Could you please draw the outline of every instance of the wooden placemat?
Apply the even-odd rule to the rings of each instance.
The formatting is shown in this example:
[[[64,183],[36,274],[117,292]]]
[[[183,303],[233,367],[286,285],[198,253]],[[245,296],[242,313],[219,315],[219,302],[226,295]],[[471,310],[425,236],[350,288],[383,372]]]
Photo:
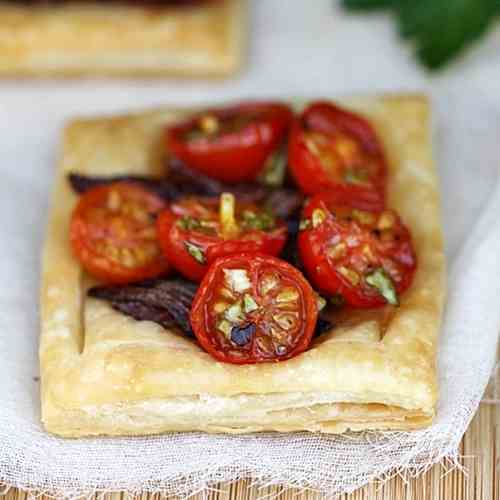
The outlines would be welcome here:
[[[342,496],[342,500],[479,500],[500,500],[500,405],[482,404],[463,439],[461,446],[461,452],[464,457],[463,462],[468,469],[465,473],[456,469],[451,469],[449,464],[437,465],[420,477],[406,481],[399,477],[395,477],[383,484],[372,483],[350,495]],[[273,500],[318,500],[324,496],[312,492],[299,492],[295,490],[284,490],[280,487],[260,487],[252,486],[249,481],[240,481],[233,484],[220,484],[205,496],[195,495],[191,500],[251,500],[263,497]],[[7,492],[5,500],[26,500],[27,494],[18,490],[12,489]],[[129,500],[124,494],[109,494],[91,500]],[[161,496],[144,494],[135,498],[143,500],[158,500]]]

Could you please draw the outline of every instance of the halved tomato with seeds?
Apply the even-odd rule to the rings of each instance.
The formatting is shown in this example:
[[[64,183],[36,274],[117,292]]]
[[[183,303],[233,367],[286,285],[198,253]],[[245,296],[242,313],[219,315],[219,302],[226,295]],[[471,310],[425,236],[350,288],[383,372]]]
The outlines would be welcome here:
[[[369,211],[338,203],[338,197],[333,193],[314,196],[305,208],[301,222],[298,243],[300,255],[308,276],[318,289],[324,293],[336,297],[341,296],[345,303],[355,307],[378,307],[386,304],[399,305],[399,297],[411,284],[416,268],[417,262],[409,231],[394,210]]]
[[[213,178],[232,183],[250,181],[254,180],[283,141],[287,132],[293,116],[291,109],[287,106],[278,102],[249,102],[227,107],[208,110],[168,129],[166,138],[168,150],[189,166]]]
[[[271,213],[251,203],[237,202],[232,193],[224,193],[218,198],[187,197],[172,203],[169,209],[161,213],[158,219],[158,232],[162,248],[169,262],[182,274],[189,279],[199,282],[207,271],[209,264],[219,257],[240,252],[258,252],[277,256],[284,247],[287,237],[287,225]]]
[[[282,260],[268,255],[245,253],[220,258],[213,263],[200,285],[192,306],[190,318],[193,330],[202,347],[215,358],[221,361],[237,364],[244,364],[285,360],[297,355],[307,349],[313,336],[318,314],[317,296],[299,270]]]
[[[82,195],[72,215],[70,226],[70,240],[74,254],[89,273],[104,282],[122,284],[154,277],[164,274],[169,270],[169,266],[159,246],[156,231],[156,216],[166,207],[166,203],[159,197],[136,184],[128,182],[120,182],[91,189]]]
[[[373,128],[369,122],[360,116],[325,102],[318,102],[310,105],[294,123],[290,134],[288,158],[292,174],[301,190],[310,196],[326,190],[356,201],[358,205],[368,209],[382,209],[384,205],[386,171],[387,169],[382,147]]]

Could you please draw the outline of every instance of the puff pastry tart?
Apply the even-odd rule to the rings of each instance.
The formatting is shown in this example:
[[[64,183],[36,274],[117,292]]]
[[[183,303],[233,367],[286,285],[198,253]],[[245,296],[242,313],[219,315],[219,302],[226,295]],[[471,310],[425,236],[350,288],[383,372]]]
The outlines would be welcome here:
[[[142,0],[138,2],[131,0],[109,0],[97,1],[76,0],[50,1],[26,0],[0,0],[0,76],[79,76],[95,75],[118,76],[226,76],[235,72],[241,65],[247,36],[246,0]]]
[[[212,110],[157,110],[129,116],[75,120],[66,128],[43,256],[40,344],[42,420],[48,432],[69,437],[96,435],[141,435],[173,431],[193,431],[239,433],[262,431],[341,433],[350,430],[414,430],[429,425],[435,416],[437,397],[436,350],[445,293],[445,270],[437,178],[431,155],[430,112],[426,98],[416,95],[354,98],[303,104],[249,103]]]

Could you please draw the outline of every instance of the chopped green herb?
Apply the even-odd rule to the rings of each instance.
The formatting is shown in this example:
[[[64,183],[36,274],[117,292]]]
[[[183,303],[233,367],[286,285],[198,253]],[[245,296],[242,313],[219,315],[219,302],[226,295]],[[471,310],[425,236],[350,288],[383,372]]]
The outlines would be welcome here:
[[[346,183],[353,184],[366,184],[368,180],[368,173],[364,170],[356,169],[347,169],[344,174],[344,179]]]
[[[206,259],[203,250],[198,246],[190,242],[186,241],[184,243],[185,247],[188,252],[197,262],[201,264],[205,264],[206,263]]]
[[[340,294],[335,294],[330,297],[330,303],[335,307],[339,307],[343,306],[345,301],[343,296]]]
[[[242,225],[247,229],[267,231],[273,229],[276,224],[275,218],[269,213],[264,211],[257,214],[254,212],[249,210],[245,210],[242,214]]]
[[[377,268],[376,270],[369,274],[365,276],[365,280],[367,284],[377,289],[381,295],[385,298],[388,303],[395,306],[399,306],[399,301],[397,293],[393,281],[387,272],[382,268]]]
[[[230,322],[233,324],[238,323],[244,320],[245,319],[241,306],[242,305],[238,302],[229,307],[224,313],[225,318]]]
[[[197,128],[193,128],[193,129],[187,131],[184,135],[184,139],[188,142],[193,142],[207,138],[207,134]]]
[[[244,312],[248,314],[258,309],[259,307],[258,305],[251,295],[247,294],[245,294],[243,298],[243,304]]]
[[[311,219],[307,219],[309,218],[300,220],[299,227],[299,229],[300,231],[309,229],[312,227],[312,223]]]
[[[232,326],[230,322],[224,319],[217,323],[217,329],[223,332],[226,337],[229,338],[231,334],[232,328]]]
[[[287,161],[287,157],[285,148],[280,148],[271,154],[266,161],[262,172],[259,176],[259,181],[263,184],[270,187],[282,187],[285,177]]]
[[[183,216],[177,220],[176,224],[184,230],[190,231],[191,230],[195,230],[199,228],[201,224],[199,220],[193,217],[186,215],[184,216]]]
[[[326,306],[327,303],[325,299],[319,295],[318,294],[316,298],[317,300],[317,307],[318,311],[319,311],[323,310]]]
[[[194,231],[201,232],[207,234],[211,234],[215,232],[214,221],[199,219],[186,215],[178,219],[176,223],[179,227],[186,231]]]

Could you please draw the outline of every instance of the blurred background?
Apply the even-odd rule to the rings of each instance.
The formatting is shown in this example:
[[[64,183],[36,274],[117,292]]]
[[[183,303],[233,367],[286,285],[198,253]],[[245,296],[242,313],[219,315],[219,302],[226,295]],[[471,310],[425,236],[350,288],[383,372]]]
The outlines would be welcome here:
[[[415,57],[415,44],[400,37],[401,21],[395,10],[345,9],[345,4],[386,3],[390,0],[317,0],[310,2],[303,0],[249,0],[249,30],[247,58],[239,74],[232,78],[214,81],[171,79],[142,80],[136,83],[130,80],[52,81],[7,81],[0,85],[0,106],[24,98],[26,104],[34,104],[56,98],[63,108],[77,112],[114,110],[167,102],[182,104],[207,100],[236,98],[250,96],[330,95],[344,93],[414,90],[434,91],[473,88],[498,88],[500,59],[500,23],[492,16],[486,34],[442,68],[429,72]],[[428,25],[424,24],[417,33],[417,43],[428,43],[427,54],[438,53],[462,39],[467,42],[471,35],[453,17],[466,15],[459,9],[451,10],[450,17],[443,17],[442,39],[436,39],[436,30],[440,29],[441,18]],[[483,9],[483,3],[493,0],[440,0],[409,2],[399,2],[423,4],[418,14],[433,16],[432,5],[443,6],[457,4],[476,4],[479,10]],[[454,37],[445,35],[448,30],[454,33]],[[484,28],[474,30],[478,35]],[[471,17],[470,24],[477,22]],[[76,96],[85,96],[84,101]]]

